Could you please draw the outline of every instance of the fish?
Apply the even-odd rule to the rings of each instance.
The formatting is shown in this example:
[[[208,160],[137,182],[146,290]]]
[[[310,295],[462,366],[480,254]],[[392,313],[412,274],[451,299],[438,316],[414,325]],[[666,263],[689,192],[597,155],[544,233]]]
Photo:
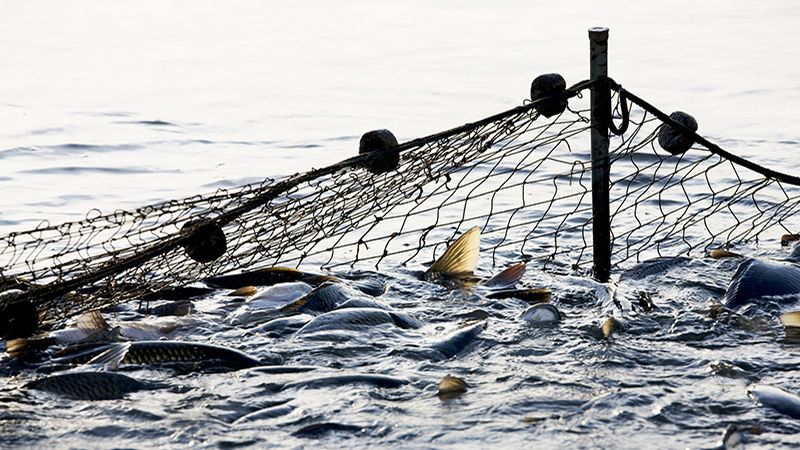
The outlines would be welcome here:
[[[178,301],[174,301],[153,307],[148,309],[145,313],[152,315],[161,317],[170,316],[184,316],[190,314],[194,309],[194,304],[188,300],[180,300]]]
[[[285,315],[290,314],[305,313],[315,315],[331,312],[350,299],[355,297],[355,294],[345,285],[341,283],[326,282],[315,288],[299,299],[280,308],[280,312]]]
[[[31,351],[43,350],[56,345],[72,345],[97,342],[106,342],[118,339],[122,330],[118,327],[111,327],[99,311],[95,310],[81,315],[77,319],[74,327],[67,328],[28,338],[11,339],[6,342],[6,350],[11,356],[19,358],[29,355]]]
[[[328,276],[309,273],[301,271],[296,269],[283,267],[271,267],[242,273],[229,275],[223,275],[206,278],[204,281],[207,285],[215,288],[230,289],[238,289],[247,286],[269,286],[282,283],[302,281],[313,285],[317,285],[327,281],[337,281],[338,279]]]
[[[388,310],[393,309],[389,305],[383,302],[376,300],[372,299],[360,298],[352,298],[337,306],[336,310],[346,309],[351,308],[370,308]]]
[[[284,416],[295,410],[294,406],[288,403],[290,400],[286,400],[278,404],[270,406],[247,414],[235,420],[231,425],[238,426],[251,422],[268,419],[272,419]]]
[[[269,335],[278,337],[287,334],[295,332],[312,320],[315,317],[307,314],[300,314],[291,316],[278,318],[270,320],[262,325],[252,330],[255,333],[266,333]]]
[[[556,324],[561,321],[561,313],[556,307],[550,304],[540,303],[532,306],[522,313],[521,318],[530,324],[539,325],[547,325]]]
[[[89,353],[82,355],[83,358],[92,357],[85,364],[96,364],[105,365],[115,369],[119,364],[142,365],[157,365],[161,364],[185,366],[187,365],[201,370],[208,369],[224,369],[237,370],[261,366],[263,362],[243,352],[230,348],[211,344],[195,342],[158,340],[160,341],[143,341],[112,344],[101,348],[93,354]]]
[[[782,414],[786,415],[795,419],[800,419],[800,396],[786,391],[780,388],[766,385],[755,384],[747,387],[747,394],[754,400],[763,406],[767,406],[777,411]]]
[[[800,293],[800,267],[787,262],[772,261],[750,258],[741,263],[732,278],[723,297],[723,303],[727,308],[735,309],[745,305],[754,303],[761,298],[768,297],[784,305],[795,303]]]
[[[350,374],[348,375],[338,375],[317,377],[308,379],[289,382],[283,385],[280,389],[281,391],[294,388],[310,388],[333,387],[357,384],[366,384],[382,388],[396,388],[408,384],[409,380],[384,375],[374,374]]]
[[[471,228],[464,233],[445,250],[444,254],[437,259],[425,272],[425,279],[429,281],[436,281],[443,278],[454,279],[461,279],[473,277],[477,266],[480,248],[480,228],[476,226]]]
[[[485,297],[489,299],[496,299],[515,298],[526,301],[531,304],[546,303],[550,301],[552,295],[550,289],[546,288],[535,288],[533,289],[522,289],[502,290],[490,293]]]
[[[160,388],[164,385],[150,382],[144,382],[128,376],[112,372],[103,372],[82,371],[78,372],[70,372],[47,376],[25,384],[23,388],[50,392],[74,400],[105,400],[122,399],[127,394],[138,391]]]
[[[427,270],[424,275],[425,280],[447,285],[454,284],[459,287],[478,285],[489,290],[510,290],[523,278],[526,268],[526,263],[518,263],[514,264],[486,280],[475,276],[475,272],[480,253],[480,228],[476,226],[469,229],[451,244],[445,251]]]
[[[229,323],[236,325],[247,325],[255,322],[262,323],[271,318],[282,314],[275,310],[297,301],[314,290],[312,286],[304,282],[288,282],[273,285],[246,300],[244,304],[228,316]]]
[[[385,324],[392,324],[405,329],[416,329],[421,327],[422,323],[408,314],[399,312],[373,308],[348,308],[344,309],[331,311],[317,316],[297,331],[297,335],[326,330],[354,329],[366,326],[373,326]]]
[[[320,423],[316,423],[304,426],[290,434],[293,436],[298,437],[304,437],[317,438],[327,434],[330,432],[347,432],[357,434],[364,434],[371,428],[365,426],[344,424],[332,422],[324,422]]]
[[[428,355],[433,359],[448,359],[454,357],[466,348],[469,344],[473,342],[475,338],[485,330],[488,322],[484,320],[476,323],[472,323],[462,327],[452,332],[442,339],[432,344],[429,348],[434,351],[434,355]]]
[[[438,384],[438,395],[441,400],[447,400],[455,398],[468,390],[469,386],[463,379],[447,374]]]

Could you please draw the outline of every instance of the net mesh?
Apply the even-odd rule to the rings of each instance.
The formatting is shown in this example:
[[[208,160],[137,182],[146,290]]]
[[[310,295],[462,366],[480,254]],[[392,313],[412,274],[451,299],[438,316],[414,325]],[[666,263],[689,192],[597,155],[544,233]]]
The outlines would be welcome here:
[[[423,266],[442,253],[446,244],[473,225],[482,228],[482,249],[494,266],[520,260],[538,263],[545,270],[588,272],[592,262],[592,232],[590,122],[588,99],[582,95],[593,83],[582,82],[560,95],[570,99],[566,111],[548,118],[538,112],[539,100],[464,126],[402,144],[397,169],[379,173],[369,170],[370,155],[360,156],[326,168],[279,179],[114,213],[90,212],[84,220],[54,225],[43,223],[35,229],[0,236],[0,280],[6,288],[23,285],[28,289],[20,296],[36,304],[40,326],[54,327],[75,314],[145,296],[164,288],[187,285],[213,275],[280,265],[338,271],[399,265]],[[620,268],[650,257],[668,255],[699,255],[710,249],[758,239],[774,227],[786,232],[798,229],[794,216],[800,197],[796,180],[736,159],[703,139],[685,154],[673,155],[658,147],[657,135],[669,117],[614,83],[613,116],[628,123],[624,132],[610,137],[610,204],[613,266]],[[186,253],[188,230],[201,223],[216,223],[228,243],[223,254],[212,261],[198,262]]]

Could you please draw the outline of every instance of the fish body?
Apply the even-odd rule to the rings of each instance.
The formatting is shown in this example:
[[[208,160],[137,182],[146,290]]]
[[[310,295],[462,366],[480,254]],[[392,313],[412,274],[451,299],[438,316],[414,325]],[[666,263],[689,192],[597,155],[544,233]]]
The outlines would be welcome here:
[[[297,282],[279,283],[271,286],[247,300],[247,305],[255,309],[273,308],[283,306],[300,298],[312,291],[312,286],[302,281]]]
[[[201,369],[222,368],[234,370],[255,367],[263,365],[261,361],[243,352],[226,347],[211,344],[195,342],[158,340],[120,343],[100,346],[77,354],[63,357],[52,361],[56,363],[79,364],[83,363],[108,365],[113,367],[119,364],[144,365],[174,364],[181,365],[190,365]]]
[[[280,283],[269,287],[262,292],[252,297],[243,305],[228,316],[228,321],[235,325],[244,325],[261,323],[286,314],[276,309],[281,308],[291,309],[291,305],[301,300],[314,290],[309,284],[302,282],[290,282],[288,283]],[[303,312],[302,309],[311,309],[317,305],[312,302],[311,306],[304,308],[298,306],[292,313]]]
[[[517,263],[486,280],[474,275],[480,253],[480,227],[473,227],[465,232],[448,247],[445,251],[428,269],[424,275],[425,280],[434,282],[457,288],[478,286],[490,290],[511,290],[522,278],[526,269],[526,263]]]
[[[483,321],[478,323],[472,324],[461,328],[451,333],[441,340],[433,344],[431,348],[437,352],[445,359],[453,357],[459,353],[472,342],[480,334],[486,329],[487,322]]]
[[[281,308],[281,313],[288,314],[305,313],[313,315],[318,315],[332,311],[354,296],[353,292],[343,284],[327,282],[310,291],[309,293],[297,300]]]
[[[103,400],[120,399],[129,393],[142,390],[155,388],[159,386],[152,383],[145,383],[128,376],[112,372],[70,372],[44,377],[26,384],[25,388],[50,392],[68,398],[76,400]]]
[[[67,328],[28,338],[20,338],[7,341],[6,351],[14,357],[20,357],[36,350],[44,350],[55,345],[76,345],[114,341],[120,337],[121,331],[119,327],[111,327],[105,320],[99,311],[92,311],[79,316],[74,327]]]
[[[356,329],[364,327],[369,327],[387,324],[393,324],[402,328],[418,328],[422,325],[419,321],[408,315],[403,313],[373,308],[345,308],[347,309],[336,310],[320,315],[316,317],[298,331],[298,334],[301,334],[325,330],[344,329]]]
[[[796,302],[800,293],[800,267],[790,263],[757,259],[748,259],[739,265],[726,291],[723,301],[726,307],[733,309],[752,303],[763,297],[772,297],[781,304],[790,304]]]
[[[765,385],[751,385],[747,390],[748,395],[762,405],[767,406],[783,414],[791,417],[795,419],[800,419],[800,397],[795,394],[786,391],[776,387]]]

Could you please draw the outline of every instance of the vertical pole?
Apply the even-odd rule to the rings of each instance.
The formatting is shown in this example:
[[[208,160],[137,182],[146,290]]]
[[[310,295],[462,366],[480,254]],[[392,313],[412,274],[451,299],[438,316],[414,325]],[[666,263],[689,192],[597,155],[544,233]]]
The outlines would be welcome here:
[[[592,160],[593,258],[593,273],[598,281],[605,282],[609,280],[611,268],[611,254],[609,204],[609,150],[608,125],[611,114],[610,90],[607,82],[608,68],[608,28],[597,27],[589,29],[590,51],[590,79],[597,82],[591,89],[591,156]]]

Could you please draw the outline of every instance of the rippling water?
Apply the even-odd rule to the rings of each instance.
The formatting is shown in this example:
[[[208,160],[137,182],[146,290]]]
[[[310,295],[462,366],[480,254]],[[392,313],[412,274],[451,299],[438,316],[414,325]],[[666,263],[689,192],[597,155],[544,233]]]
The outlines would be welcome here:
[[[522,2],[460,4],[455,2],[330,3],[234,2],[203,4],[188,2],[48,2],[6,4],[0,20],[0,165],[0,232],[32,227],[45,218],[53,223],[82,217],[90,209],[129,208],[326,165],[355,153],[360,135],[371,128],[391,128],[401,141],[435,132],[515,106],[528,96],[529,81],[540,73],[558,71],[571,83],[588,77],[588,26],[610,26],[610,75],[663,110],[684,109],[698,118],[701,132],[730,151],[793,173],[800,112],[799,15],[795,2],[673,2],[667,5]],[[65,400],[17,387],[38,376],[31,367],[1,381],[0,443],[24,447],[301,446],[499,447],[712,448],[728,424],[759,424],[766,433],[752,437],[746,448],[794,447],[800,427],[791,419],[752,404],[744,389],[755,380],[798,390],[796,350],[771,315],[757,328],[711,313],[708,300],[720,298],[736,263],[698,260],[668,267],[640,280],[619,282],[618,295],[633,298],[645,291],[658,306],[652,313],[635,317],[627,331],[608,341],[598,340],[597,327],[606,310],[602,286],[530,270],[524,284],[550,287],[566,319],[559,327],[531,328],[518,318],[528,305],[518,300],[488,301],[475,292],[448,289],[420,281],[405,270],[386,268],[389,289],[382,300],[426,323],[419,331],[390,326],[310,337],[275,337],[224,324],[234,306],[222,293],[198,303],[197,323],[179,336],[234,346],[259,357],[319,368],[304,374],[269,374],[256,369],[222,374],[178,374],[157,370],[133,370],[131,377],[167,382],[165,390],[136,392],[122,401],[88,402]],[[488,312],[488,328],[454,358],[439,361],[424,350],[477,310]],[[363,384],[275,389],[280,383],[342,373],[379,373],[409,381],[396,389]],[[443,401],[436,397],[436,383],[447,373],[466,379],[471,389],[458,399]],[[782,257],[776,248],[744,248],[743,253]],[[336,427],[297,432],[316,423],[337,423]]]

